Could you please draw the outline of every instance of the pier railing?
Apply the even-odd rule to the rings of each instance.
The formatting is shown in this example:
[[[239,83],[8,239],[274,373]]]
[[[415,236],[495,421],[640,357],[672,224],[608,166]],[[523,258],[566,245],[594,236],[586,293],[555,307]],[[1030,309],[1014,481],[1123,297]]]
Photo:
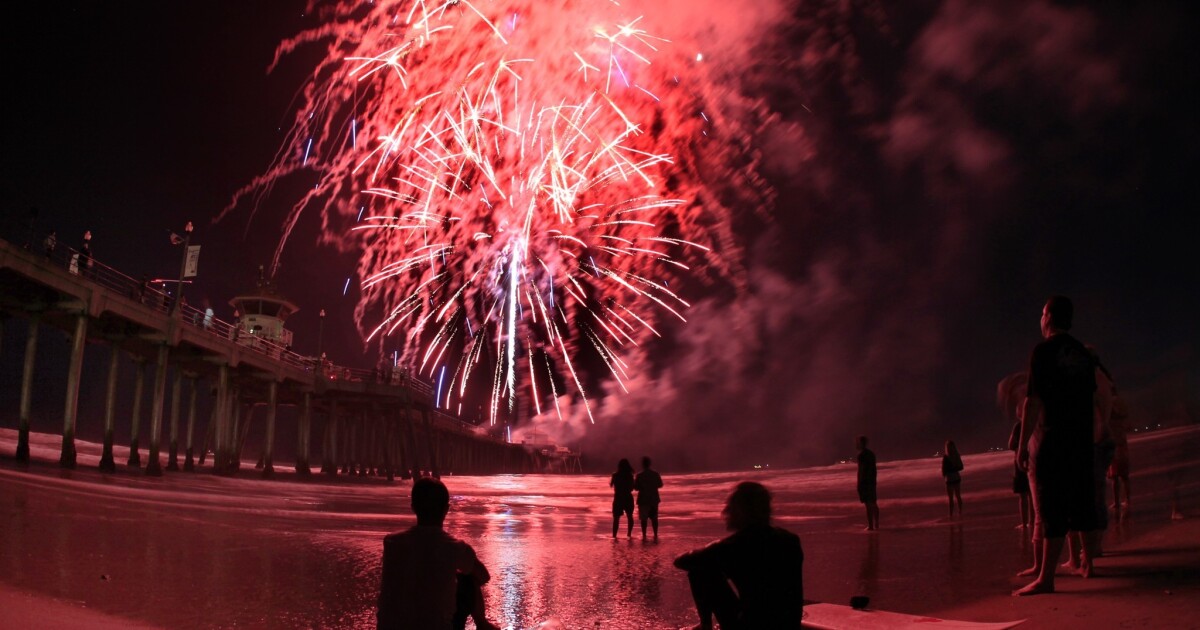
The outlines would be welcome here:
[[[184,322],[203,330],[216,337],[231,340],[239,345],[286,364],[332,381],[375,383],[383,383],[407,387],[424,396],[433,397],[432,384],[401,370],[368,370],[335,365],[329,362],[322,364],[318,358],[298,354],[288,346],[252,333],[184,302],[178,309],[177,315]],[[42,253],[50,262],[102,287],[126,296],[153,310],[169,315],[175,307],[175,296],[159,288],[147,278],[138,280],[70,247],[59,246],[51,251]]]

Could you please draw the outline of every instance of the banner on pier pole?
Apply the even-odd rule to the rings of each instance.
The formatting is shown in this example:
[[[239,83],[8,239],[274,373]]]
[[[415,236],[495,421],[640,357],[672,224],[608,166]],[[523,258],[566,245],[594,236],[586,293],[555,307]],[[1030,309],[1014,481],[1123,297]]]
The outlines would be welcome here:
[[[197,246],[189,246],[187,251],[184,278],[196,277],[198,269],[198,259],[200,251],[200,246],[196,245]]]

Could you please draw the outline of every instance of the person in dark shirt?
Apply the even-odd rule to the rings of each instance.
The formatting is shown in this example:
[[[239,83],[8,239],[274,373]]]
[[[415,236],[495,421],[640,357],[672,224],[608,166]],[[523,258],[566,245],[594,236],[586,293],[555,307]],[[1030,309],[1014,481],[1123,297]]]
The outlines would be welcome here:
[[[625,514],[628,524],[627,537],[632,537],[633,525],[633,511],[634,503],[633,492],[635,480],[633,467],[627,459],[620,459],[618,466],[618,470],[611,475],[610,485],[614,490],[614,496],[612,506],[613,515],[612,534],[613,539],[617,537],[621,515]]]
[[[1045,304],[1041,318],[1041,329],[1044,340],[1033,349],[1022,423],[1022,433],[1015,458],[1016,464],[1029,473],[1035,516],[1034,538],[1041,550],[1032,568],[1021,575],[1036,575],[1034,581],[1013,593],[1020,596],[1054,592],[1055,573],[1067,531],[1091,532],[1096,529],[1097,519],[1094,502],[1093,457],[1094,396],[1096,389],[1095,362],[1087,348],[1067,332],[1073,324],[1073,305],[1067,297],[1053,296]]]
[[[407,628],[465,628],[467,617],[473,617],[477,628],[484,630],[497,629],[486,618],[481,586],[490,579],[488,571],[479,560],[470,545],[445,532],[442,526],[449,507],[449,494],[445,484],[432,478],[421,478],[414,483],[412,491],[412,508],[417,517],[417,525],[405,531],[385,536],[380,590],[378,599],[377,626],[380,630]]]
[[[92,236],[90,230],[85,232],[78,254],[78,259],[79,273],[85,276],[89,276],[93,262],[90,244]]]
[[[949,506],[949,517],[953,519],[955,502],[957,501],[959,516],[962,517],[961,474],[963,463],[961,457],[953,440],[946,440],[944,448],[944,453],[941,464],[941,471],[946,483]]]
[[[638,492],[636,500],[643,539],[646,538],[648,520],[652,525],[654,539],[658,540],[658,508],[660,501],[659,488],[663,487],[663,482],[660,474],[651,469],[651,458],[643,457],[642,462],[643,470],[636,475],[635,482],[635,488]]]
[[[737,485],[729,497],[723,512],[727,529],[735,533],[705,547],[681,555],[673,562],[676,567],[688,572],[689,583],[700,619],[699,630],[713,629],[713,616],[723,630],[768,628],[775,629],[799,629],[801,625],[803,601],[802,571],[804,555],[799,537],[794,533],[771,525],[771,494],[764,485],[753,482],[742,482]]]
[[[864,435],[859,435],[856,440],[856,446],[859,451],[857,458],[857,490],[860,501],[866,506],[867,524],[867,531],[874,531],[878,530],[879,512],[876,489],[877,475],[876,456],[867,446],[868,438]]]

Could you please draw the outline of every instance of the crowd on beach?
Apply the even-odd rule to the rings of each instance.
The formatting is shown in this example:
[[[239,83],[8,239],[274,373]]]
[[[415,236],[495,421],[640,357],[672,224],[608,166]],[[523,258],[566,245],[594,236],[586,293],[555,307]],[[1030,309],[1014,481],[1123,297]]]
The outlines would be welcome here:
[[[1054,592],[1056,572],[1064,569],[1089,578],[1100,552],[1100,536],[1109,523],[1106,486],[1112,480],[1115,520],[1119,523],[1129,511],[1129,416],[1110,375],[1094,350],[1071,336],[1073,304],[1064,296],[1052,296],[1043,307],[1040,324],[1043,340],[1033,349],[1028,372],[1000,387],[1020,397],[1008,448],[1014,452],[1013,492],[1018,496],[1020,526],[1034,542],[1034,565],[1020,574],[1034,579],[1012,594],[1022,596]],[[732,490],[722,512],[730,536],[675,558],[674,566],[686,572],[701,630],[720,628],[800,628],[803,615],[803,552],[798,535],[771,524],[771,492],[759,482],[741,482]],[[463,628],[470,617],[481,630],[497,627],[487,620],[481,587],[490,577],[470,545],[449,535],[441,527],[449,508],[449,492],[439,480],[421,477],[414,484],[411,501],[418,525],[385,537],[377,619],[379,628]],[[638,510],[642,538],[658,539],[662,478],[646,456],[638,473],[626,458],[620,460],[608,483],[612,489],[612,538],[617,539],[622,515],[626,519],[626,537],[633,538],[635,504]],[[879,531],[876,457],[865,434],[857,437],[857,494],[866,511],[867,531]],[[946,440],[941,460],[950,520],[962,515],[962,458],[954,441]],[[1065,565],[1058,564],[1065,545],[1069,552]]]

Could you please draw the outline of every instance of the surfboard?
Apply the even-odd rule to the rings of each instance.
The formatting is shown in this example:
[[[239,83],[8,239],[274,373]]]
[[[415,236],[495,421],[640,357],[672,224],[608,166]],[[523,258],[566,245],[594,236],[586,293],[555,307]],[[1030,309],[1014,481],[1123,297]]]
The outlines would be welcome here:
[[[813,603],[805,606],[802,627],[817,630],[846,630],[850,629],[863,630],[886,629],[898,630],[915,629],[944,630],[1005,630],[1021,624],[1024,620],[1001,622],[975,622],[940,618],[869,609],[855,609],[848,606],[823,603]]]

